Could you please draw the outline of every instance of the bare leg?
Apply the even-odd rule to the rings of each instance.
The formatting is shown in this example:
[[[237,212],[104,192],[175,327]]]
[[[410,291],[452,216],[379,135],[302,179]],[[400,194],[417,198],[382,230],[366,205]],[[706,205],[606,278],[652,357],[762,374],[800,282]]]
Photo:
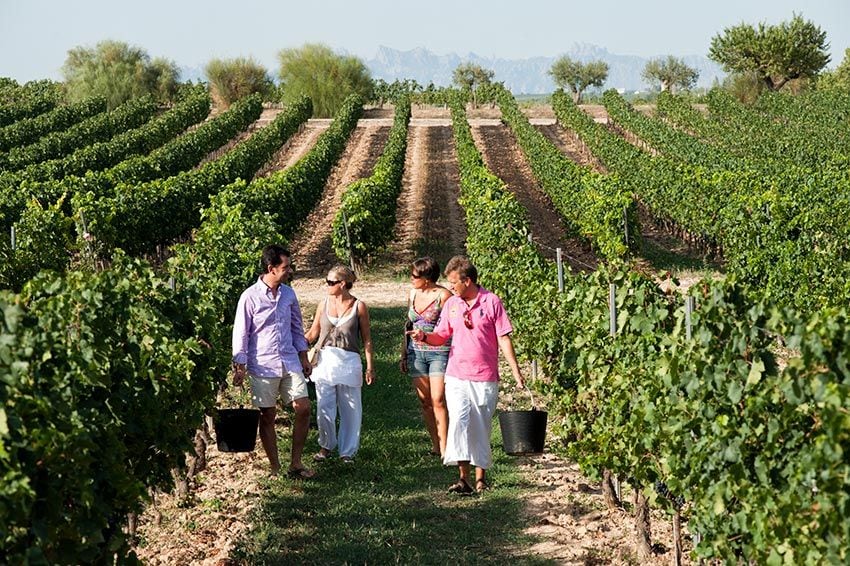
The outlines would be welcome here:
[[[448,412],[445,399],[445,390],[444,377],[438,377],[430,378],[430,388],[431,402],[436,432],[438,438],[440,455],[445,454],[448,426]]]
[[[302,460],[302,455],[308,432],[311,407],[309,397],[294,400],[292,404],[295,412],[295,416],[293,430],[292,451],[290,469],[299,469],[304,467]]]
[[[475,475],[476,479],[475,484],[475,488],[476,492],[481,493],[488,489],[489,487],[486,480],[486,469],[481,468],[477,467],[475,471]]]
[[[438,434],[437,422],[435,418],[435,411],[432,402],[432,393],[430,381],[428,377],[416,377],[412,381],[421,405],[422,415],[432,443],[432,452],[443,454],[445,443],[445,432],[442,438]]]
[[[280,465],[278,453],[277,440],[275,430],[275,425],[276,407],[270,407],[268,408],[261,408],[261,414],[259,428],[259,433],[262,444],[270,463],[271,471],[272,475],[277,475],[280,469]]]
[[[460,479],[464,480],[467,484],[471,483],[469,482],[470,462],[468,461],[459,461],[458,464]]]

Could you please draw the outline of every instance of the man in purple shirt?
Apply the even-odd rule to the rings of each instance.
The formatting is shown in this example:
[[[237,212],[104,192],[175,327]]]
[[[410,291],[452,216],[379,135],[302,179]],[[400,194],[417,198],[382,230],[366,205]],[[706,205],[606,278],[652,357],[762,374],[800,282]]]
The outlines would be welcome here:
[[[308,431],[311,408],[305,376],[309,377],[312,368],[307,359],[308,345],[304,335],[300,307],[293,289],[283,284],[290,280],[292,272],[290,251],[278,245],[269,245],[263,249],[261,263],[263,273],[255,284],[244,291],[239,299],[234,322],[232,343],[233,361],[233,384],[238,387],[243,383],[245,375],[249,375],[253,405],[261,410],[259,432],[261,441],[270,463],[272,475],[277,475],[280,470],[275,424],[277,398],[282,398],[285,403],[291,403],[295,412],[291,459],[288,476],[298,479],[310,479],[315,474],[302,464],[302,454]]]

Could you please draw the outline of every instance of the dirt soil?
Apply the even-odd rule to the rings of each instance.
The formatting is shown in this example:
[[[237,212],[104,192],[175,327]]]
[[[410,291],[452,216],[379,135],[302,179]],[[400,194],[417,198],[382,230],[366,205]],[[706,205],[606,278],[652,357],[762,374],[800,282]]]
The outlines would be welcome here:
[[[255,178],[264,177],[276,171],[288,168],[293,165],[306,154],[315,144],[319,136],[329,128],[329,122],[320,120],[308,120],[273,156],[256,174]]]
[[[192,481],[189,501],[178,501],[173,494],[158,494],[139,519],[137,554],[147,564],[227,565],[236,540],[249,529],[248,518],[266,485],[267,463],[262,451],[243,454],[223,454],[212,443],[207,450],[207,468]],[[586,480],[576,465],[548,451],[538,456],[518,457],[518,465],[530,486],[525,512],[530,522],[527,532],[539,541],[524,553],[557,564],[638,564],[633,541],[633,519],[625,510],[609,511],[605,505],[599,483]],[[424,242],[439,241],[446,255],[462,252],[466,235],[462,211],[457,203],[459,180],[448,109],[414,107],[408,143],[404,184],[399,200],[399,221],[390,251],[384,259],[391,274],[403,273]],[[342,189],[353,180],[368,175],[384,147],[392,118],[392,108],[367,109],[326,185],[321,202],[291,244],[298,273],[293,285],[307,317],[326,293],[325,270],[337,261],[330,249],[330,224],[338,207]],[[526,162],[507,128],[500,124],[499,110],[485,107],[471,113],[474,135],[488,165],[502,178],[528,208],[542,249],[577,245],[565,237],[551,205],[536,185]],[[409,283],[387,275],[385,268],[380,275],[367,273],[355,284],[353,293],[372,307],[404,305]],[[311,120],[269,163],[262,174],[288,167],[306,153],[329,122]],[[672,563],[671,522],[654,510],[652,532],[655,553],[651,564]],[[560,126],[543,124],[536,126],[576,161],[597,166]],[[510,407],[518,394],[506,383],[499,407]],[[552,117],[538,110],[533,117],[548,120]],[[575,253],[588,262],[592,261],[585,251]],[[598,108],[590,110],[601,116]]]
[[[404,270],[414,259],[427,253],[436,256],[444,265],[446,258],[465,252],[466,230],[464,212],[459,204],[460,182],[451,125],[443,125],[439,122],[426,122],[414,111],[409,131],[402,190],[399,196],[396,215],[398,219],[390,249],[391,262]]]

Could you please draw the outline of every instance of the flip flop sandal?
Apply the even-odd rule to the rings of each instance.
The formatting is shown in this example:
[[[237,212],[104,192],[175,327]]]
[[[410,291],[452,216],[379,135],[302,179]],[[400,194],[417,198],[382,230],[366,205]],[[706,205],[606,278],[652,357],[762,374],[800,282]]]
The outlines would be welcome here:
[[[290,479],[305,480],[313,479],[316,475],[315,472],[306,468],[288,469],[287,475]]]
[[[471,487],[467,481],[463,479],[459,479],[456,483],[452,484],[448,489],[448,493],[453,493],[461,495],[469,495],[474,493],[474,489]]]
[[[480,494],[490,489],[490,485],[484,480],[477,480],[475,486],[475,491]]]

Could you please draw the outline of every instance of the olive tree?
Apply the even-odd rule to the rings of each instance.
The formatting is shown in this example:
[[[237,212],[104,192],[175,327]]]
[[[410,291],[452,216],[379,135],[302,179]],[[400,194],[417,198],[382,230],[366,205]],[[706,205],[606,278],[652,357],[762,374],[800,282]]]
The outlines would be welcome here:
[[[757,28],[743,23],[726,29],[712,39],[708,56],[723,66],[725,71],[738,73],[755,72],[766,87],[773,91],[778,90],[790,80],[802,78],[814,78],[830,60],[827,50],[826,33],[814,24],[795,14],[790,22],[784,22],[774,26],[760,23]]]
[[[175,63],[162,58],[151,60],[146,50],[120,41],[106,40],[99,43],[93,48],[79,46],[69,50],[62,72],[64,77],[68,99],[72,101],[78,101],[95,96],[102,96],[107,99],[108,108],[114,108],[130,99],[149,94],[153,95],[162,102],[170,102],[177,90],[179,72]]]
[[[477,107],[477,90],[483,86],[489,85],[495,75],[494,71],[473,63],[468,62],[459,64],[453,72],[453,82],[462,90],[471,95],[473,108]]]
[[[548,73],[552,76],[555,83],[559,88],[568,89],[572,92],[575,104],[581,103],[582,94],[588,87],[601,87],[607,79],[609,70],[608,64],[601,60],[596,60],[585,63],[574,60],[567,56],[562,56],[554,62]]]
[[[264,96],[271,90],[273,84],[266,69],[251,58],[240,57],[232,59],[213,59],[205,66],[205,73],[209,84],[211,95],[215,101],[225,107],[245,96],[258,92]]]
[[[309,96],[312,100],[315,117],[330,117],[334,115],[348,96],[356,93],[366,100],[371,99],[372,82],[370,74],[364,63],[356,57],[335,54],[328,46],[320,44],[306,44],[299,48],[285,49],[279,52],[280,69],[279,76],[282,84],[284,101],[292,101],[303,95]]]
[[[653,85],[660,84],[661,91],[666,91],[673,94],[676,87],[680,88],[684,90],[688,90],[694,86],[700,74],[697,70],[690,67],[682,60],[669,55],[665,58],[659,58],[648,61],[642,72],[642,77],[648,82]]]

